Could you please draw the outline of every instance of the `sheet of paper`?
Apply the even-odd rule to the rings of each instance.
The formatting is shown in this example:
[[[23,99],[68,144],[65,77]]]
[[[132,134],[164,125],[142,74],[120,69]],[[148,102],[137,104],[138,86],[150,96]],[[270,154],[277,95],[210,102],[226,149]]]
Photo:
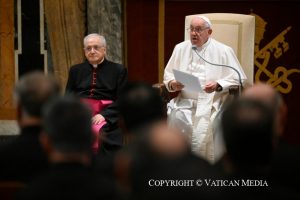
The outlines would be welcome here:
[[[175,80],[183,84],[184,86],[184,88],[183,89],[187,91],[197,92],[201,92],[202,90],[202,88],[199,80],[196,76],[174,69],[173,68],[174,77],[175,75]]]

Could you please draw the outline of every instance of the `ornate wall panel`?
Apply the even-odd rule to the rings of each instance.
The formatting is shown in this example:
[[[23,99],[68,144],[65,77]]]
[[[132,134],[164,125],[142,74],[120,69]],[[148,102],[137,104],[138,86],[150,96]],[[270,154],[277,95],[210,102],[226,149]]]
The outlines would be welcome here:
[[[15,79],[14,56],[14,1],[8,0],[0,0],[0,120],[7,119],[5,120],[12,119],[16,119],[16,110],[14,105],[13,96],[13,91],[15,83]]]
[[[107,46],[107,58],[112,61],[119,63],[123,63],[123,15],[122,0],[104,0],[106,1],[98,0],[88,0],[87,3],[87,19],[88,33],[97,33],[101,34],[106,38]]]
[[[125,6],[125,22],[126,36],[126,47],[127,63],[129,75],[129,80],[142,80],[150,83],[154,83],[158,82],[158,17],[158,10],[159,12],[158,5],[159,7],[158,0],[149,1],[131,0],[127,0]]]

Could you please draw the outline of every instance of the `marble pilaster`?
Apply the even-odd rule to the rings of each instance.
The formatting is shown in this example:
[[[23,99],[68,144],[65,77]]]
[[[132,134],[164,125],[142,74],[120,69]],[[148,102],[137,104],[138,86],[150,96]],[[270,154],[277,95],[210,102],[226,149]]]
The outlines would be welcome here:
[[[123,24],[122,17],[123,13],[122,8],[122,0],[87,0],[87,19],[88,33],[98,33],[102,35],[106,38],[107,46],[107,58],[112,61],[119,63],[123,63]]]

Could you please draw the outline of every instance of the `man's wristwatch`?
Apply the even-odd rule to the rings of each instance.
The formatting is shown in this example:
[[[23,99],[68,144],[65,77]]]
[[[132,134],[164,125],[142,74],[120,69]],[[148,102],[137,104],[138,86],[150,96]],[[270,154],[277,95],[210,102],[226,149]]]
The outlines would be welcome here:
[[[216,91],[219,92],[223,90],[222,86],[218,84],[217,83]]]

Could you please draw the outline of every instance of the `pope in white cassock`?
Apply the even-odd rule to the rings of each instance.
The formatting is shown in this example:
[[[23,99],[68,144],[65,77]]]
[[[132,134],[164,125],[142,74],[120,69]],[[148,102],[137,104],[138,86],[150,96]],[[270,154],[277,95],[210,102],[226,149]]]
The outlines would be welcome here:
[[[235,85],[240,85],[238,75],[234,70],[227,67],[216,66],[208,63],[199,57],[199,55],[207,61],[212,63],[230,66],[239,71],[241,77],[241,81],[245,81],[246,77],[232,48],[209,37],[212,33],[211,24],[210,20],[204,16],[197,16],[192,19],[189,30],[190,34],[190,40],[182,42],[176,45],[164,72],[164,83],[170,92],[180,91],[179,95],[168,103],[168,118],[170,125],[179,126],[188,134],[191,142],[191,148],[194,153],[203,157],[209,161],[214,163],[214,127],[213,123],[215,118],[220,110],[229,93],[228,92],[229,87]],[[184,85],[174,79],[173,68],[182,71],[198,77],[203,89],[198,93],[184,90]],[[197,53],[193,50],[192,46],[197,48]]]

